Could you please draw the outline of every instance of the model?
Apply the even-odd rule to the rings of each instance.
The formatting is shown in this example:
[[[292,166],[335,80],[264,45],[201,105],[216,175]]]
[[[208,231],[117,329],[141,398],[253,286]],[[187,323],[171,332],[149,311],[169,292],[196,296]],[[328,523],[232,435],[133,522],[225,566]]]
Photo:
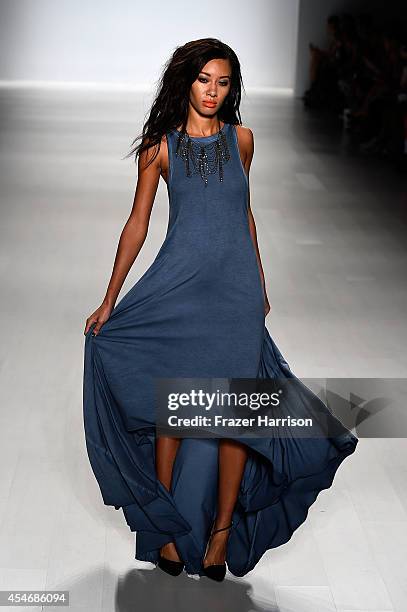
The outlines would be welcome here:
[[[87,452],[105,504],[122,509],[129,528],[136,533],[136,559],[153,562],[169,574],[178,575],[183,571],[223,581],[227,566],[232,575],[243,576],[253,568],[265,552],[286,542],[305,519],[320,490],[330,487],[339,464],[355,450],[358,439],[348,430],[334,438],[302,439],[288,435],[241,439],[158,436],[156,431],[154,383],[157,378],[295,378],[264,324],[270,309],[250,201],[249,172],[254,150],[253,132],[242,124],[239,110],[242,80],[239,61],[231,47],[214,38],[205,38],[178,47],[166,65],[139,144],[132,152],[138,160],[138,179],[132,211],[121,234],[112,274],[103,303],[86,319],[83,400]],[[115,306],[120,289],[147,235],[149,219],[160,177],[166,182],[169,199],[169,218],[166,236],[152,265]],[[305,411],[306,398],[291,408]],[[329,410],[323,405],[326,417],[334,419]]]

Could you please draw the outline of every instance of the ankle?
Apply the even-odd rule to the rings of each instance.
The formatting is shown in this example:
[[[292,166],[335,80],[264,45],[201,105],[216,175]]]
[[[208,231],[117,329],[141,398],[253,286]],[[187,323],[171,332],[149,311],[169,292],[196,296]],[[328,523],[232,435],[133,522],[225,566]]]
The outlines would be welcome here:
[[[172,560],[181,560],[180,556],[175,546],[174,542],[170,542],[165,544],[161,547],[159,552],[163,556]]]
[[[215,520],[213,524],[213,531],[220,530],[222,530],[221,533],[226,533],[230,530],[229,529],[233,523],[232,518],[229,516],[220,516],[215,518]]]

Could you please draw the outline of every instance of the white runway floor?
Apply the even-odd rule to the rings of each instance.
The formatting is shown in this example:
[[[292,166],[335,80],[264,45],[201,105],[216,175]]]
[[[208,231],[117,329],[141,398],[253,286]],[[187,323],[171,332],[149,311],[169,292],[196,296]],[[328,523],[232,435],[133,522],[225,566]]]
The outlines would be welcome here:
[[[361,439],[356,451],[339,469],[332,488],[321,492],[304,523],[286,545],[267,552],[253,572],[240,579],[231,576],[221,585],[182,576],[174,579],[157,570],[145,571],[134,559],[134,535],[129,531],[121,511],[104,506],[86,454],[82,421],[82,375],[85,320],[104,298],[121,230],[131,209],[136,181],[136,167],[131,159],[123,160],[149,106],[139,93],[0,90],[1,303],[0,422],[0,590],[70,590],[70,611],[106,612],[131,610],[193,612],[249,612],[253,611],[310,612],[405,611],[407,607],[407,439]],[[251,175],[251,199],[272,310],[265,322],[293,371],[300,377],[407,377],[407,300],[406,181],[380,161],[361,157],[347,146],[346,137],[303,109],[301,101],[282,96],[248,98],[242,109],[243,122],[255,132],[255,154]],[[149,236],[120,293],[127,291],[152,262],[165,236],[169,208],[165,185],[162,181],[152,213]]]

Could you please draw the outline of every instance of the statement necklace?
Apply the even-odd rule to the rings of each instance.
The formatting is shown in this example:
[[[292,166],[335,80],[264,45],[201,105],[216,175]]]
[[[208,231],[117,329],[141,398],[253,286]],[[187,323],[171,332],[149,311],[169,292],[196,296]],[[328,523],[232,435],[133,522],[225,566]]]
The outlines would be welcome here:
[[[187,177],[192,177],[193,174],[200,174],[206,188],[208,181],[208,176],[219,171],[219,181],[223,182],[223,164],[227,162],[230,158],[230,154],[226,136],[221,128],[218,132],[216,140],[205,144],[192,141],[187,131],[183,132],[178,132],[178,140],[176,150],[176,156],[180,156],[184,162]]]

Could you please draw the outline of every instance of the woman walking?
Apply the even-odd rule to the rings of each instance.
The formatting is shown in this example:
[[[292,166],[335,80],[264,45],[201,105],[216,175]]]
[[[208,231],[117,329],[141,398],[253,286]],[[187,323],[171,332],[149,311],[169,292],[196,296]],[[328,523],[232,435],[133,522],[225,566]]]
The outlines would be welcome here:
[[[105,503],[122,509],[130,530],[137,532],[136,559],[153,562],[169,574],[200,574],[221,582],[227,569],[238,577],[252,570],[266,550],[284,544],[303,521],[321,489],[330,487],[339,464],[356,449],[357,439],[347,430],[335,438],[295,439],[288,437],[230,438],[180,438],[156,435],[154,381],[158,378],[295,378],[264,325],[270,308],[250,203],[249,172],[254,150],[253,131],[241,125],[240,106],[242,80],[239,61],[233,49],[215,38],[195,40],[177,48],[166,65],[138,146],[132,152],[138,156],[138,181],[132,210],[121,235],[111,278],[102,305],[87,318],[85,329],[84,394],[84,424],[89,458]],[[166,182],[169,199],[169,219],[166,237],[152,265],[115,306],[120,289],[147,235],[149,219],[160,177]],[[325,417],[335,419],[324,405]]]

